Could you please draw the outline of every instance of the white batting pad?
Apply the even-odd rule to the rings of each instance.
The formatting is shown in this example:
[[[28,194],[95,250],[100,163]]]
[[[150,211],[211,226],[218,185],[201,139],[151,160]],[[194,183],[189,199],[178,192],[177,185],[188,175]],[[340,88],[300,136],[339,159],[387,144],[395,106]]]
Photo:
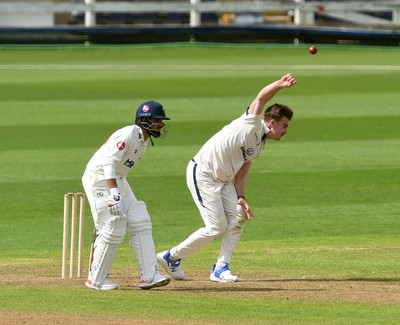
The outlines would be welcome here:
[[[125,236],[127,221],[127,216],[118,216],[112,218],[103,228],[96,240],[91,271],[89,277],[93,285],[99,287],[107,277],[111,270],[119,246],[122,242]]]
[[[138,267],[141,274],[141,278],[147,282],[152,281],[155,274],[158,270],[158,266],[157,262],[156,253],[152,236],[152,224],[145,203],[139,200],[128,215],[128,229],[130,236],[129,244],[132,249],[137,261]]]

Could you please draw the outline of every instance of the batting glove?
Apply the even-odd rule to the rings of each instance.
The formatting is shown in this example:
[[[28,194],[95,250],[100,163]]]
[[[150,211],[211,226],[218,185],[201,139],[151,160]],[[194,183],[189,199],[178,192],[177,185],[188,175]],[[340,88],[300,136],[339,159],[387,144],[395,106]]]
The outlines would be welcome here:
[[[110,214],[114,216],[122,216],[123,214],[123,209],[124,207],[122,199],[120,194],[116,194],[112,195],[109,195],[108,198],[108,209]]]

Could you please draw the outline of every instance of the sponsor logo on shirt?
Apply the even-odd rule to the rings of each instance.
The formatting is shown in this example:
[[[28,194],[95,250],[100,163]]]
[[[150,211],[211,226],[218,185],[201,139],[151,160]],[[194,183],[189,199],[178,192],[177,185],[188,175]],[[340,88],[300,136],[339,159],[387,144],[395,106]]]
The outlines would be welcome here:
[[[246,151],[245,147],[241,147],[241,149],[240,147],[244,161],[247,161],[248,160],[248,156],[249,156],[253,155],[255,151],[254,148],[248,148]]]
[[[134,166],[134,162],[129,160],[129,159],[123,164],[126,166],[130,168],[132,168]]]
[[[117,146],[118,150],[124,150],[126,146],[125,142],[121,141],[117,143]]]
[[[241,147],[240,149],[241,149],[243,159],[245,160],[243,161],[247,161],[247,159],[246,154],[245,147]]]

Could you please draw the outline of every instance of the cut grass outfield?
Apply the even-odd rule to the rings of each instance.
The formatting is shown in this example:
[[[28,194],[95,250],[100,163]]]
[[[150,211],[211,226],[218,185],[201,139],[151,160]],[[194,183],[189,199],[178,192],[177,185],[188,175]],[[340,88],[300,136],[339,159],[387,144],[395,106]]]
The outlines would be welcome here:
[[[253,276],[266,283],[270,279],[320,279],[327,281],[355,279],[393,284],[393,292],[399,294],[400,220],[399,178],[400,174],[399,92],[400,70],[398,65],[399,49],[391,48],[320,46],[318,55],[310,56],[305,46],[168,44],[164,45],[97,47],[0,47],[0,159],[3,212],[0,221],[0,313],[36,314],[81,315],[198,323],[301,324],[391,324],[400,322],[399,298],[396,303],[346,301],[346,297],[312,299],[271,297],[271,290],[259,291],[257,297],[243,294]],[[273,100],[290,106],[296,111],[287,136],[280,143],[270,143],[252,168],[246,195],[256,216],[247,225],[232,262],[232,270],[243,278],[238,291],[228,291],[219,285],[211,296],[197,288],[195,280],[205,281],[217,255],[218,241],[183,262],[192,290],[180,290],[172,286],[147,292],[137,290],[137,271],[126,240],[121,248],[115,264],[115,271],[123,282],[131,275],[130,287],[114,292],[94,292],[85,289],[78,279],[65,288],[60,277],[63,193],[82,191],[80,179],[87,161],[114,129],[133,123],[136,107],[145,100],[154,99],[163,103],[170,120],[170,129],[165,139],[156,141],[129,175],[129,180],[138,198],[146,202],[152,218],[154,239],[158,250],[170,248],[203,224],[185,185],[185,165],[206,140],[224,125],[241,114],[261,88],[288,72],[292,72],[299,82],[295,87],[280,92]],[[85,247],[87,253],[93,223],[87,211]]]

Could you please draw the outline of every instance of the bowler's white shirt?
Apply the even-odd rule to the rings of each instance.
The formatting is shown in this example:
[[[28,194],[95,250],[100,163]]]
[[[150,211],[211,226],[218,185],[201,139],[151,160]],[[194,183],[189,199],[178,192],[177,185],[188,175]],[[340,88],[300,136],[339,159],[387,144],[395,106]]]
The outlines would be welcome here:
[[[194,158],[195,161],[205,173],[209,173],[215,181],[228,182],[233,178],[245,162],[254,160],[259,156],[265,142],[261,138],[270,131],[262,120],[262,114],[256,116],[249,114],[247,110],[242,116],[228,124],[206,142]]]
[[[120,129],[114,132],[91,158],[87,165],[87,169],[97,174],[104,175],[105,179],[121,177],[125,178],[131,169],[145,152],[148,144],[148,139],[145,142],[141,128],[136,125],[131,125]]]

